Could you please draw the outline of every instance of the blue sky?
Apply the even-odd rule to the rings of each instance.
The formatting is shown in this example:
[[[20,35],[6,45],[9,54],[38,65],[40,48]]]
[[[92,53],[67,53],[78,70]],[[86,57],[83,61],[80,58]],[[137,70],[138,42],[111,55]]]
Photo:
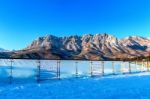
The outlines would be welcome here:
[[[58,36],[63,36],[74,35],[76,34],[81,35],[90,33],[92,34],[101,33],[105,32],[117,36],[115,37],[121,38],[132,35],[137,35],[146,37],[150,37],[150,0],[0,0],[0,47],[7,49],[20,49],[25,47],[29,44],[35,39],[40,36],[44,36],[48,34],[52,34]]]

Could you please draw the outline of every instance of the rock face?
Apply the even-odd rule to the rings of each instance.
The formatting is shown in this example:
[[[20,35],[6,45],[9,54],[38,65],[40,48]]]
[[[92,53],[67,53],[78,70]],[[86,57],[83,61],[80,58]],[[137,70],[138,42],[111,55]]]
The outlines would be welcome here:
[[[122,59],[133,58],[139,56],[146,56],[150,55],[150,39],[141,37],[133,36],[125,38],[120,40],[115,37],[111,35],[105,34],[100,34],[92,35],[88,34],[88,35],[79,36],[75,35],[75,36],[62,37],[58,37],[51,35],[46,36],[44,37],[40,37],[36,40],[33,41],[31,45],[24,49],[19,51],[16,51],[15,54],[12,55],[12,57],[17,58],[34,58],[53,59],[75,59],[94,60],[109,60]]]

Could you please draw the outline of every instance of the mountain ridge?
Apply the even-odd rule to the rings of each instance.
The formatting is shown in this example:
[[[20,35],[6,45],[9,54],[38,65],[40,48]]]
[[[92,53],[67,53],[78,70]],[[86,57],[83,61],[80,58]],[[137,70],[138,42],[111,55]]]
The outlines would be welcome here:
[[[18,51],[17,51],[13,54],[12,55],[13,58],[30,58],[53,59],[63,59],[67,60],[71,59],[88,60],[112,60],[125,59],[129,59],[141,56],[146,56],[150,55],[150,39],[138,36],[130,36],[122,39],[118,39],[118,38],[112,35],[110,35],[106,33],[102,34],[98,34],[92,35],[93,34],[88,34],[81,36],[75,35],[62,37],[58,37],[53,35],[49,35],[42,37],[40,37],[32,42],[32,43],[22,50]]]

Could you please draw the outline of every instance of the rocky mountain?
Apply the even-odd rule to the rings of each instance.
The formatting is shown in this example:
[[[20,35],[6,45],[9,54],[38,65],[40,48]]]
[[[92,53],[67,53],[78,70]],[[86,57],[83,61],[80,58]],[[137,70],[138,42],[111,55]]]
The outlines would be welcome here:
[[[94,35],[88,34],[87,35],[79,36],[75,35],[75,36],[62,37],[58,37],[51,35],[46,36],[44,37],[40,37],[32,42],[28,47],[22,50],[14,52],[12,55],[12,57],[17,58],[33,58],[52,59],[74,59],[93,60],[111,60],[124,59],[128,59],[137,57],[142,56],[146,56],[150,55],[150,39],[142,37],[135,36],[127,37],[123,39],[120,40],[113,36],[108,34],[98,34]]]
[[[150,39],[142,37],[132,36],[125,38],[121,40],[121,42],[123,46],[125,51],[128,52],[130,52],[128,53],[135,55],[133,54],[137,55],[142,56],[140,55],[148,56],[150,51]]]

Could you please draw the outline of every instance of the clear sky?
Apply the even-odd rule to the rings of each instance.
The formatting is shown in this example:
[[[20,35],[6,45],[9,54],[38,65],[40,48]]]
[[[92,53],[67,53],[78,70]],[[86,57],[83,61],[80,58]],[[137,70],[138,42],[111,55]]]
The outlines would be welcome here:
[[[44,36],[45,35],[50,34],[58,36],[63,36],[74,35],[76,34],[81,35],[90,33],[92,34],[101,33],[105,32],[117,36],[115,37],[122,38],[131,35],[137,35],[146,37],[150,37],[150,0],[0,0],[0,47],[7,49],[19,49],[23,48],[29,44],[35,39],[40,36]]]

